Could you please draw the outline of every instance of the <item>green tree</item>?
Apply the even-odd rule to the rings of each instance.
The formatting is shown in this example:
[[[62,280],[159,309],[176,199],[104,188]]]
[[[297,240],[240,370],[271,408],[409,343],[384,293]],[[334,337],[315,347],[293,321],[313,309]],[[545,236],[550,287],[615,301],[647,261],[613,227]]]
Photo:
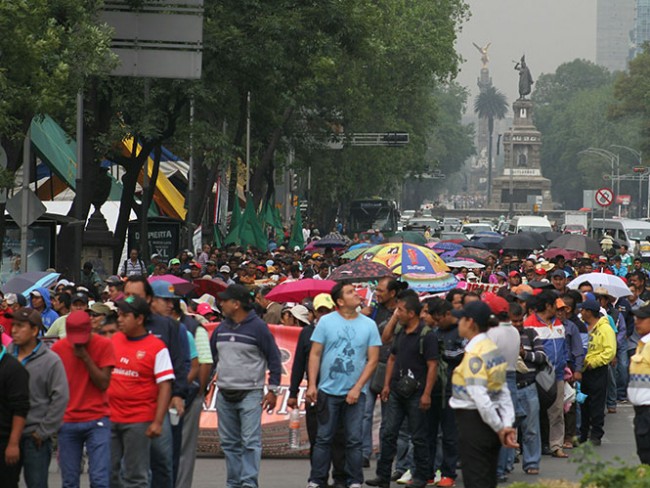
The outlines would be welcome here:
[[[484,91],[480,92],[475,99],[474,104],[474,112],[478,115],[479,119],[487,119],[488,123],[488,183],[487,181],[488,193],[487,198],[489,203],[491,201],[492,187],[493,144],[494,121],[504,119],[508,108],[506,96],[492,85],[489,85]]]

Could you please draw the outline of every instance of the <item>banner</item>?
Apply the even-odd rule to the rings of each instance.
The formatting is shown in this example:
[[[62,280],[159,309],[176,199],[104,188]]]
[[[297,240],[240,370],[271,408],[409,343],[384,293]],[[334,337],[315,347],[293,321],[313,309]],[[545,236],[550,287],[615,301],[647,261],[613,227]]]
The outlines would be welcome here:
[[[281,354],[282,368],[281,384],[279,390],[276,407],[271,413],[263,412],[262,417],[262,433],[263,457],[286,457],[307,456],[309,447],[304,417],[304,407],[301,411],[301,446],[305,447],[298,450],[289,448],[289,410],[286,405],[289,395],[290,377],[294,354],[301,328],[272,325],[268,325],[275,339]],[[204,455],[222,455],[218,435],[218,420],[216,410],[217,389],[213,378],[210,384],[205,398],[199,426],[200,430],[197,454]],[[298,402],[302,409],[307,386],[304,380],[298,392]],[[218,324],[205,324],[210,334]]]
[[[457,285],[458,288],[464,289],[470,292],[478,291],[480,294],[487,292],[496,294],[504,285],[497,284],[477,283],[471,283],[464,281],[459,281]]]

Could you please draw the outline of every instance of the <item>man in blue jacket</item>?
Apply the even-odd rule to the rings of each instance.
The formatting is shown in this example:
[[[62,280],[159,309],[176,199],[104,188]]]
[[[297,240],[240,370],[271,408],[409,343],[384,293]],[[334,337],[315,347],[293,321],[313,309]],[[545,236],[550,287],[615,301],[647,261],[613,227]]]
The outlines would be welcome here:
[[[40,287],[33,290],[30,294],[30,307],[40,313],[44,330],[43,332],[47,331],[52,324],[59,316],[52,308],[50,294],[46,288]]]
[[[267,324],[254,313],[252,295],[244,285],[230,285],[226,290],[218,295],[221,300],[221,308],[225,319],[213,332],[210,343],[216,369],[218,394],[217,411],[219,422],[219,435],[226,462],[227,474],[226,488],[258,488],[258,477],[262,451],[261,430],[261,418],[263,410],[272,411],[275,407],[281,378],[282,366],[280,352]],[[268,369],[268,392],[264,395],[264,387]]]

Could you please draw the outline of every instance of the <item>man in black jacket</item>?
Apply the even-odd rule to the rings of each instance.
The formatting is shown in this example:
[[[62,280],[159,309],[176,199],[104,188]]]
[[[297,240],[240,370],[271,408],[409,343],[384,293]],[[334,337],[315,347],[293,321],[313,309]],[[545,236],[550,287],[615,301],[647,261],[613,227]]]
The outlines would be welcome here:
[[[20,474],[20,442],[29,408],[29,375],[27,371],[18,360],[8,353],[5,347],[0,346],[0,478],[2,485],[8,488],[17,488]]]

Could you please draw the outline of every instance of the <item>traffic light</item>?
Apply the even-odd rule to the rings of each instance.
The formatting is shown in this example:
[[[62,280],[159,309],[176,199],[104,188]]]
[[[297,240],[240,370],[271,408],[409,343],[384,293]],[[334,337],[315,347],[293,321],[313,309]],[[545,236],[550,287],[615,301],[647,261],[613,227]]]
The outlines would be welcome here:
[[[291,180],[290,184],[292,193],[293,192],[297,192],[298,191],[299,181],[299,176],[295,172],[291,172]]]

